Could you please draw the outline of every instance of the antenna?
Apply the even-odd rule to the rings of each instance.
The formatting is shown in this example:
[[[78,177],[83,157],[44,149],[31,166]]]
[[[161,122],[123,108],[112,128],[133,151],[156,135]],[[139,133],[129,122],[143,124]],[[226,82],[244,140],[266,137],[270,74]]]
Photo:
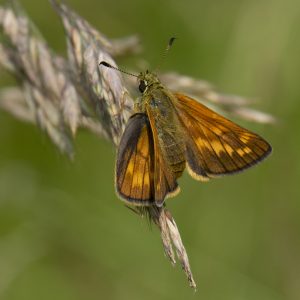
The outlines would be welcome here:
[[[175,37],[171,37],[169,40],[167,47],[164,52],[160,61],[160,62],[156,68],[157,71],[162,65],[165,60],[167,55],[173,44],[176,38]]]
[[[158,70],[162,65],[165,60],[166,57],[174,42],[176,38],[175,37],[171,37],[169,40],[167,47],[164,52],[161,58],[160,62],[157,67],[156,70]],[[116,67],[113,66],[105,61],[102,61],[98,64],[101,65],[102,65],[108,68],[110,68],[118,71],[131,76],[136,77],[138,78],[139,76],[125,71]]]
[[[110,64],[104,61],[102,61],[98,64],[101,65],[102,65],[108,68],[110,68],[118,71],[131,76],[139,78],[138,77],[137,75],[136,75],[125,71],[113,66]]]

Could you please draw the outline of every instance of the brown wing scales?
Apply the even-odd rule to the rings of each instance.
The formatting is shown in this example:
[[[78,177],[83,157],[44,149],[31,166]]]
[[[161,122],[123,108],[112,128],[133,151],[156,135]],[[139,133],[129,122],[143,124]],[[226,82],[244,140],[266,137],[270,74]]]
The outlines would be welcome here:
[[[121,139],[117,154],[116,171],[115,179],[117,192],[124,201],[136,205],[147,206],[155,204],[161,206],[167,196],[170,196],[173,192],[178,190],[178,186],[176,181],[170,173],[161,155],[160,150],[155,148],[154,143],[152,129],[148,119],[147,115],[139,113],[133,115],[129,120]]]
[[[187,165],[191,175],[197,179],[206,180],[211,177],[239,172],[250,167],[265,158],[271,151],[271,147],[266,141],[256,134],[249,131],[243,128],[214,112],[191,98],[177,93],[175,95],[178,100],[176,104],[177,112],[184,128],[187,133],[186,143]]]
[[[141,205],[148,205],[152,204],[154,200],[153,187],[153,158],[154,158],[152,137],[149,123],[145,114],[134,114],[129,120],[120,142],[117,156],[116,169],[116,188],[119,195],[126,201]]]

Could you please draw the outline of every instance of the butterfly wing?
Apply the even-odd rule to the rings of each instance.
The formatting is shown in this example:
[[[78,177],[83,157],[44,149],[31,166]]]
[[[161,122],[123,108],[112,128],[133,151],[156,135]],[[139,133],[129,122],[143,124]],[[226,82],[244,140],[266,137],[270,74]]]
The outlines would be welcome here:
[[[237,173],[254,165],[268,156],[271,152],[272,148],[265,140],[256,134],[241,127],[211,110],[193,99],[181,94],[178,93],[174,94],[178,101],[175,104],[179,118],[187,134],[186,141],[186,147],[187,165],[189,172],[195,179],[202,180],[206,180],[210,177],[214,177],[229,174]]]
[[[177,189],[177,185],[176,181],[172,181],[165,168],[165,164],[160,155],[159,149],[155,148],[152,129],[147,115],[141,113],[137,113],[130,118],[127,124],[118,148],[115,179],[117,192],[124,201],[134,205],[147,206],[155,204],[159,206],[163,204],[165,198]]]
[[[154,152],[152,135],[150,125],[146,115],[138,113],[133,115],[129,120],[123,134],[118,148],[115,179],[117,192],[122,199],[132,204],[147,206],[153,204],[154,200],[153,180],[154,160]]]

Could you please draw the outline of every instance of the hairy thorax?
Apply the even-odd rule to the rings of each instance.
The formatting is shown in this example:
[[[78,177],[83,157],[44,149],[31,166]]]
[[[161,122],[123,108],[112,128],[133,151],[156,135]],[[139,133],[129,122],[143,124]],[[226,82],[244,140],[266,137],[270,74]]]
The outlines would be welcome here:
[[[151,122],[153,135],[156,135],[161,152],[168,167],[175,173],[176,177],[179,177],[182,173],[185,167],[185,147],[184,138],[181,125],[179,122],[174,103],[177,99],[172,94],[165,90],[163,86],[159,83],[154,82],[153,84],[148,86],[141,98],[137,100],[135,107],[136,112],[147,113]]]

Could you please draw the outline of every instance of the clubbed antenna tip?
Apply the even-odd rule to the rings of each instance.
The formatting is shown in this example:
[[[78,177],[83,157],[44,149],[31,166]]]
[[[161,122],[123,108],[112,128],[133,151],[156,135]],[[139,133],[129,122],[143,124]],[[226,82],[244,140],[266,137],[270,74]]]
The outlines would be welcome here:
[[[98,64],[101,65],[103,65],[104,66],[118,71],[123,73],[134,77],[138,77],[137,75],[127,72],[116,67],[115,67],[108,63],[104,61],[102,61]]]
[[[168,45],[169,49],[177,38],[175,37],[171,37],[169,41]]]
[[[160,69],[160,68],[164,62],[168,53],[172,46],[176,38],[175,37],[171,37],[169,40],[167,47],[164,52],[161,58],[160,62],[156,68],[155,71],[156,69],[156,71]]]
[[[98,64],[101,65],[102,65],[109,68],[113,68],[112,65],[111,65],[108,63],[104,61],[102,61]]]

